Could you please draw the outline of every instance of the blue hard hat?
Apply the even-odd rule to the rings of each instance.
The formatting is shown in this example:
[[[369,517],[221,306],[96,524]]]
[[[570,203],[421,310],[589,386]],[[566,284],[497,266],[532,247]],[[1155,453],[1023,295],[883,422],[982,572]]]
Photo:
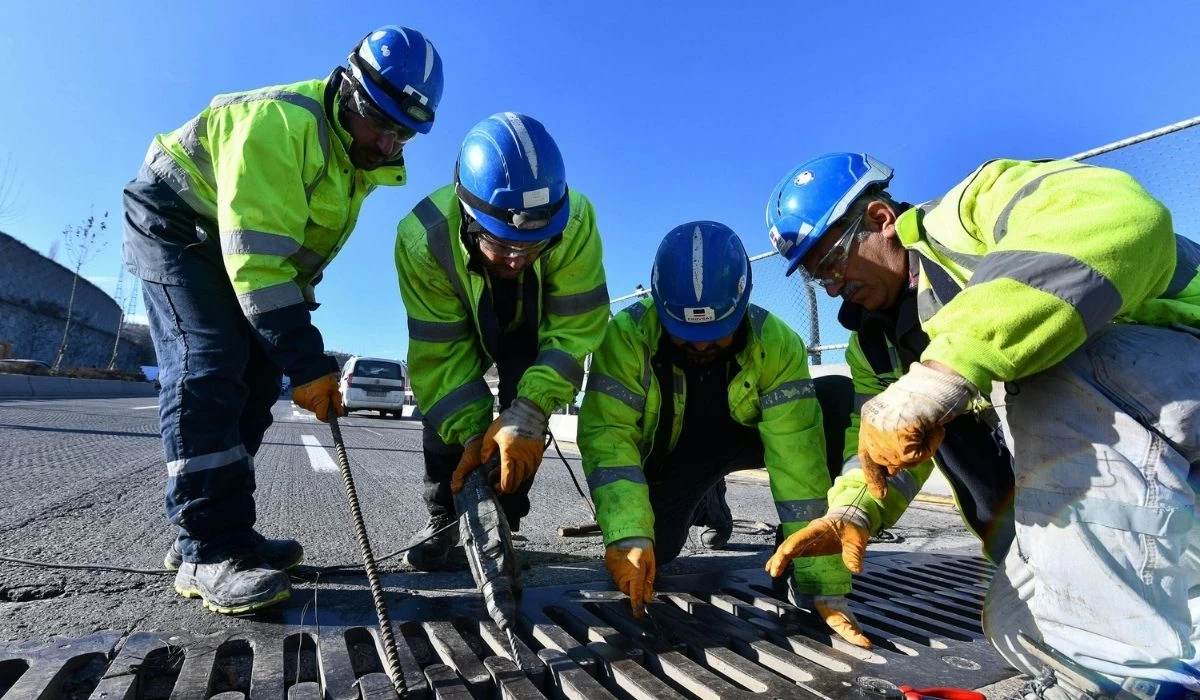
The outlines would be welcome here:
[[[868,155],[842,152],[826,154],[807,161],[791,170],[774,188],[766,206],[766,221],[772,246],[789,261],[786,274],[791,275],[800,265],[802,259],[826,232],[829,226],[843,216],[856,199],[875,186],[885,187],[894,174],[892,168]]]
[[[651,292],[662,326],[671,335],[686,341],[710,342],[732,334],[744,318],[748,305],[752,283],[751,264],[742,242],[729,227],[713,221],[694,221],[676,227],[665,236],[657,251],[651,277]]]
[[[566,227],[570,211],[564,164],[558,146],[540,122],[528,116],[513,112],[501,112],[493,115],[475,125],[464,138],[455,169],[455,192],[463,206],[494,237],[517,242],[539,242],[561,234]]]
[[[431,42],[420,31],[395,25],[387,25],[368,34],[356,47],[349,57],[350,73],[380,109],[394,120],[420,133],[428,133],[431,129],[443,90],[443,72],[441,58]]]

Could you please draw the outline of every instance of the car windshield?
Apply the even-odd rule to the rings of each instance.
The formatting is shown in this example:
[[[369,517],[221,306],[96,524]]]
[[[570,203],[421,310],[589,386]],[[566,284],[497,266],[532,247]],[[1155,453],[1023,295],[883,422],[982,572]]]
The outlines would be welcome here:
[[[359,361],[355,366],[353,372],[354,376],[379,379],[402,380],[402,372],[400,364],[391,362],[375,361]]]

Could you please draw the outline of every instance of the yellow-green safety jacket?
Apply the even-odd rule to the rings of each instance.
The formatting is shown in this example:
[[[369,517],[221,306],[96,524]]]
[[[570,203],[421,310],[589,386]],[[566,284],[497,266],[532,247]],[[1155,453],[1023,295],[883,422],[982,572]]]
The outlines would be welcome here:
[[[470,254],[462,238],[463,218],[453,185],[445,185],[420,202],[398,225],[395,258],[401,293],[408,317],[408,369],[415,398],[426,422],[446,444],[458,445],[485,431],[492,420],[493,397],[484,379],[484,372],[494,363],[495,313],[486,307],[488,277],[470,265]],[[518,382],[516,395],[531,400],[547,414],[575,399],[584,378],[583,361],[600,339],[608,314],[608,295],[602,261],[602,249],[593,206],[584,195],[572,189],[569,202],[570,216],[560,240],[522,271],[518,284],[524,290],[530,284],[529,275],[533,275],[535,309],[529,308],[530,297],[521,294],[513,323],[530,320],[537,330],[538,357]]]
[[[606,545],[630,537],[654,538],[654,517],[643,467],[651,453],[664,397],[650,362],[663,332],[652,299],[646,298],[624,309],[612,319],[593,357],[578,426],[578,438],[585,472]],[[786,537],[825,513],[825,496],[830,487],[821,413],[808,367],[806,349],[800,337],[778,318],[758,306],[749,305],[750,326],[746,345],[735,357],[740,369],[727,386],[730,416],[743,426],[756,427],[764,445],[764,459],[775,504]],[[796,558],[794,574],[800,593],[842,595],[851,589],[850,574],[838,556]],[[682,430],[687,387],[683,371],[673,366],[674,387],[666,387],[674,407],[669,450],[673,450]]]
[[[903,213],[896,224],[900,242],[919,257],[918,305],[920,325],[930,340],[920,359],[940,362],[960,373],[986,394],[994,382],[1016,380],[1050,368],[1082,345],[1092,333],[1109,323],[1135,323],[1200,329],[1200,244],[1175,233],[1169,211],[1126,172],[1066,160],[1040,161],[994,160],[983,165],[943,197]],[[857,504],[866,510],[875,529],[895,523],[928,476],[932,462],[902,473],[882,504],[869,496],[857,460],[859,417],[856,409],[846,439],[846,467],[830,492],[830,506]],[[860,405],[906,371],[897,358],[891,373],[873,370],[854,335],[847,355]]]
[[[194,243],[217,248],[240,306],[260,337],[268,342],[273,358],[298,385],[332,370],[319,333],[311,324],[309,306],[316,308],[312,288],[354,228],[363,200],[378,185],[404,185],[406,174],[402,158],[370,172],[354,168],[347,153],[353,139],[338,120],[340,68],[327,78],[216,96],[200,114],[176,130],[154,138],[143,166],[168,185],[198,216],[200,230]],[[173,256],[145,250],[163,242],[138,240],[126,242],[127,265],[140,277],[165,284],[188,285],[186,271],[172,266]]]

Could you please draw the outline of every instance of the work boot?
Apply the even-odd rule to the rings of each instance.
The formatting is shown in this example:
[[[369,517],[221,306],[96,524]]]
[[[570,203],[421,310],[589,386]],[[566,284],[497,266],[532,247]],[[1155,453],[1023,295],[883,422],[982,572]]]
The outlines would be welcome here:
[[[255,550],[268,567],[282,571],[293,568],[302,562],[304,554],[303,548],[298,541],[290,539],[267,539],[255,530],[252,534],[252,539],[255,544]],[[178,538],[172,544],[164,558],[163,565],[167,570],[178,570],[183,561]]]
[[[176,591],[185,598],[200,598],[205,608],[223,614],[239,614],[253,612],[288,599],[291,591],[290,581],[287,574],[267,566],[252,549],[209,563],[197,563],[183,562],[176,575],[174,585]]]
[[[701,544],[707,549],[718,550],[726,546],[732,534],[733,523],[732,514],[726,501],[724,483],[720,482],[705,494],[697,511],[694,524],[698,525],[707,526],[700,535]]]
[[[712,528],[706,528],[701,532],[700,537],[701,544],[706,548],[712,550],[721,550],[727,545],[732,533],[732,525],[727,529],[722,531]]]
[[[458,520],[454,515],[431,515],[426,525],[411,538],[407,546],[408,550],[405,555],[405,561],[412,567],[421,571],[432,571],[440,569],[445,566],[450,549],[459,542]]]

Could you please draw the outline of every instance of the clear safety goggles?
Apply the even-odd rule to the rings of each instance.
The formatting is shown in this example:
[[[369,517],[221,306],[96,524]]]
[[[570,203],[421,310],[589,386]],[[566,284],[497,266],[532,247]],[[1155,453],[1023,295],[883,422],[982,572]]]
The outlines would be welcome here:
[[[480,248],[491,256],[506,259],[535,258],[541,255],[550,245],[553,239],[548,239],[536,242],[524,243],[513,242],[497,238],[488,233],[480,231],[478,237]]]
[[[805,270],[811,284],[821,288],[827,288],[843,281],[848,263],[851,250],[862,225],[863,215],[862,213],[846,226],[844,231],[833,246],[816,264],[811,272]]]

